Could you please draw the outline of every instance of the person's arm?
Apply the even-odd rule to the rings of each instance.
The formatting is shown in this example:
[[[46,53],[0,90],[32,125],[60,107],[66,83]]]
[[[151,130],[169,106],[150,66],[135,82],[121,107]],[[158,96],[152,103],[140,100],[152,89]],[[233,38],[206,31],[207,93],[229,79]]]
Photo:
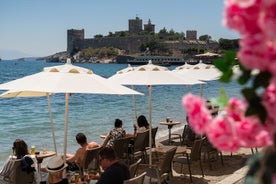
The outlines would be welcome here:
[[[105,138],[103,142],[103,145],[101,146],[105,147],[107,144],[110,138],[110,134],[108,133]]]
[[[68,154],[66,154],[66,161],[71,163],[76,161],[78,158],[79,153],[78,155],[79,150],[79,148],[74,155]]]
[[[134,136],[132,137],[136,137],[137,133],[137,125],[135,124],[133,125],[134,131],[134,135],[133,133]]]

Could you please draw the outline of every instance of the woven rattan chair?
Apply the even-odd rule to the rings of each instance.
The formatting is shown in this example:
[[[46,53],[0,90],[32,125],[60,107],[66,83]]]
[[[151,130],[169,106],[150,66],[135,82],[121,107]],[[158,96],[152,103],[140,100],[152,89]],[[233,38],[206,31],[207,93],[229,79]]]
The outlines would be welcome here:
[[[144,179],[146,174],[146,172],[143,173],[135,177],[128,179],[130,180],[126,180],[125,179],[124,184],[143,184],[144,183]]]
[[[174,157],[177,147],[173,147],[173,148],[166,152],[160,160],[158,164],[159,165],[154,165],[148,166],[148,168],[146,170],[146,176],[150,178],[151,182],[151,183],[155,183],[155,179],[158,184],[159,184],[170,181],[172,178],[172,161]]]
[[[125,137],[127,138],[118,139],[114,140],[113,148],[115,152],[116,156],[119,160],[128,164],[130,163],[129,150],[129,145],[132,138],[130,137]]]
[[[193,145],[191,149],[191,153],[185,153],[184,155],[178,156],[173,159],[173,164],[174,164],[178,163],[182,165],[182,173],[183,171],[183,165],[187,165],[188,167],[189,172],[190,176],[190,181],[193,182],[192,179],[191,165],[195,162],[199,162],[200,167],[202,174],[203,178],[204,176],[202,164],[201,157],[201,150],[203,143],[206,138],[202,138],[200,139],[195,140]]]

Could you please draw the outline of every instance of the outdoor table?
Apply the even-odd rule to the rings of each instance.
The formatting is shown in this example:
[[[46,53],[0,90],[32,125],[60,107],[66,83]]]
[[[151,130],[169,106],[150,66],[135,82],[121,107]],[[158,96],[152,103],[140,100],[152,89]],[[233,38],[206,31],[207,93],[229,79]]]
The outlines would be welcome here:
[[[161,125],[167,125],[168,126],[169,136],[169,146],[171,143],[171,130],[174,125],[177,125],[181,123],[179,122],[175,122],[169,121],[171,122],[160,122]]]
[[[40,151],[37,155],[36,153],[36,157],[38,164],[38,172],[37,170],[38,176],[38,183],[40,183],[41,179],[41,164],[44,158],[50,157],[56,155],[56,152],[52,151],[46,151],[45,153],[41,151],[41,153]]]
[[[164,153],[175,147],[176,146],[172,146],[162,145],[162,144],[156,147],[157,148],[152,148],[152,152],[155,152],[163,154]],[[177,146],[177,149],[175,154],[183,154],[187,152],[187,147],[185,146]]]

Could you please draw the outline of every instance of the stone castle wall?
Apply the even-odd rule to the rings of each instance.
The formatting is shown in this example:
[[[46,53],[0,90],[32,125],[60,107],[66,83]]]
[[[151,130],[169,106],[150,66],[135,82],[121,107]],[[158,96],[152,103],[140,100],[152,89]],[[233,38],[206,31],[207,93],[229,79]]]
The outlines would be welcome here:
[[[140,52],[139,47],[143,42],[150,41],[155,36],[149,35],[145,35],[141,36],[136,34],[142,31],[142,21],[138,16],[134,19],[129,19],[129,32],[131,36],[123,37],[110,37],[94,38],[84,39],[84,29],[79,30],[73,29],[67,30],[67,51],[69,54],[73,54],[78,51],[89,47],[94,48],[106,47],[111,46],[124,50],[128,53],[135,53]],[[164,41],[171,50],[182,51],[186,50],[190,48],[207,49],[214,49],[218,48],[218,42],[208,42],[208,43],[201,41],[197,40],[197,30],[186,30],[186,40],[174,41]],[[145,29],[149,29],[154,31],[154,24],[151,24],[150,19],[148,23],[149,24],[145,24]]]
[[[88,48],[88,47],[95,48],[105,47],[112,46],[116,48],[121,49],[126,51],[126,53],[136,53],[140,52],[139,47],[143,42],[151,41],[150,40],[154,37],[150,35],[146,36],[140,36],[118,37],[105,37],[101,38],[85,39],[78,39],[68,40],[68,43],[67,52],[71,54],[75,52],[77,50],[82,50]],[[214,41],[210,41],[208,44],[204,41],[194,40],[184,40],[182,41],[166,41],[164,42],[170,50],[181,51],[181,52],[190,49],[188,48],[207,49],[217,49],[218,47],[218,43]]]
[[[139,46],[144,42],[151,40],[154,37],[152,36],[131,36],[127,37],[108,37],[89,39],[78,39],[74,41],[74,47],[79,49],[80,50],[90,47],[92,48],[96,48],[112,46],[116,48],[118,48],[124,50],[129,53],[135,53],[140,52],[139,50]]]

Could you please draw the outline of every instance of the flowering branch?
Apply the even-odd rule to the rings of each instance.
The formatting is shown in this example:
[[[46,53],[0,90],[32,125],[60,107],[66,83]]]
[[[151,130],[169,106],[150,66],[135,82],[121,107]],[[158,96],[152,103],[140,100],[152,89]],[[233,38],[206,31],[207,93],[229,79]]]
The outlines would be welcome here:
[[[224,23],[231,29],[237,30],[241,36],[239,43],[240,49],[236,56],[235,52],[231,52],[225,53],[225,59],[213,62],[216,66],[223,74],[220,80],[224,82],[229,82],[234,78],[242,85],[246,85],[241,92],[243,95],[244,99],[231,98],[224,108],[224,114],[217,117],[212,117],[206,106],[205,99],[191,94],[184,96],[183,101],[183,105],[189,118],[189,122],[192,127],[197,133],[206,135],[212,144],[220,150],[229,151],[235,151],[242,147],[261,147],[273,144],[273,136],[276,131],[276,32],[276,0],[225,0]],[[236,58],[240,61],[239,65],[240,73],[239,77],[234,75],[233,68],[238,62]],[[257,68],[258,74],[252,74]]]

